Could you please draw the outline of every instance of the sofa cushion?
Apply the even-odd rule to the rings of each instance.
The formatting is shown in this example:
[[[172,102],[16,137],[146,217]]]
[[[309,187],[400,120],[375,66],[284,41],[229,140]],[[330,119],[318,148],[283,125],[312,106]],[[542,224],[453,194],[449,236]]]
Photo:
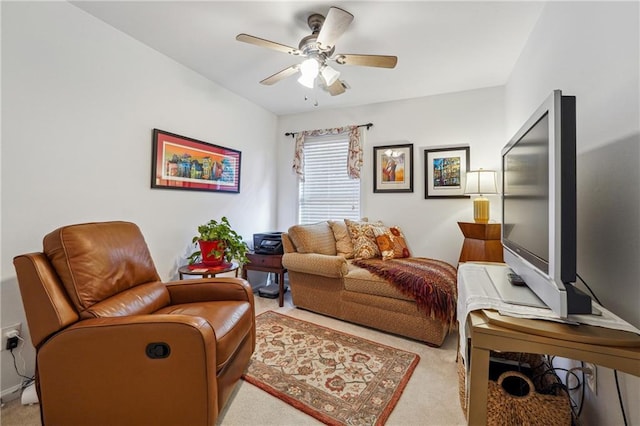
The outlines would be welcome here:
[[[336,243],[334,235],[327,221],[325,221],[314,224],[304,225],[295,225],[289,228],[288,234],[296,248],[298,253],[316,253],[330,255],[336,255]]]
[[[387,260],[395,258],[402,258],[409,257],[410,253],[404,236],[399,227],[374,227],[373,229],[377,245],[381,253],[383,260]]]
[[[356,259],[367,259],[381,256],[380,251],[375,240],[375,235],[373,231],[373,226],[383,226],[382,222],[375,222],[371,223],[367,222],[356,221],[345,219],[345,223],[347,227],[354,249],[354,253],[353,257]]]
[[[349,235],[347,227],[345,221],[334,221],[330,220],[328,222],[333,232],[336,244],[336,250],[337,254],[346,258],[347,259],[353,258],[354,254],[354,249],[353,244]]]
[[[415,301],[415,299],[404,294],[389,282],[371,273],[365,269],[353,265],[349,262],[348,266],[349,270],[348,274],[344,278],[344,289],[348,291],[398,299],[402,300]]]

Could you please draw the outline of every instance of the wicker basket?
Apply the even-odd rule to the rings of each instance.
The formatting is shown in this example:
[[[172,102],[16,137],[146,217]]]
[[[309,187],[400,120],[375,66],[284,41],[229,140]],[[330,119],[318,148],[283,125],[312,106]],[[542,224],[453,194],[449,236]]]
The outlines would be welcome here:
[[[516,371],[509,371],[502,373],[496,381],[488,380],[487,407],[487,425],[493,426],[522,425],[572,425],[572,414],[568,394],[557,386],[560,382],[555,374],[544,374],[549,370],[541,355],[520,353],[491,353],[491,356],[519,362],[525,362],[531,366],[533,373],[534,380]],[[523,396],[510,395],[503,387],[503,381],[510,377],[517,377],[527,383],[529,392]],[[461,357],[458,357],[458,378],[460,403],[466,418],[467,415],[466,380],[466,370]],[[553,394],[541,394],[538,390],[555,388]]]
[[[524,374],[514,371],[508,371],[501,374],[496,381],[489,381],[488,386],[487,409],[487,424],[499,426],[523,425],[547,425],[551,426],[562,425],[571,425],[571,412],[569,403],[565,395],[547,395],[536,392],[533,382]],[[503,381],[509,377],[517,377],[525,381],[529,386],[529,393],[523,396],[515,396],[508,393],[503,387]]]

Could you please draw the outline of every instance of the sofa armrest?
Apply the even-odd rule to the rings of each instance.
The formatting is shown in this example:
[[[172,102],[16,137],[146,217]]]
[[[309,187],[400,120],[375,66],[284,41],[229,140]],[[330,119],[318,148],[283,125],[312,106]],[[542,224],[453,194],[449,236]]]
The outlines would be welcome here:
[[[283,266],[291,271],[323,276],[331,278],[341,278],[348,273],[348,267],[346,259],[341,256],[336,256],[313,253],[285,253],[282,260]]]
[[[227,300],[244,301],[248,301],[253,305],[254,298],[251,285],[244,279],[231,277],[225,278],[213,278],[193,279],[174,281],[165,283],[170,295],[171,304],[178,304],[193,303],[211,301],[223,301]]]

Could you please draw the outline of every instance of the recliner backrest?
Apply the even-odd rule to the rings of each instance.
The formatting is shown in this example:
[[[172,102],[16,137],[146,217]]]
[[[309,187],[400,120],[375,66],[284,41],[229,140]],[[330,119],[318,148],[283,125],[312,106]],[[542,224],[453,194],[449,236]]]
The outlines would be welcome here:
[[[169,294],[160,279],[143,236],[137,225],[127,222],[101,222],[72,225],[59,228],[45,236],[43,242],[44,252],[56,271],[65,288],[69,298],[81,317],[133,315],[150,313],[169,303]]]

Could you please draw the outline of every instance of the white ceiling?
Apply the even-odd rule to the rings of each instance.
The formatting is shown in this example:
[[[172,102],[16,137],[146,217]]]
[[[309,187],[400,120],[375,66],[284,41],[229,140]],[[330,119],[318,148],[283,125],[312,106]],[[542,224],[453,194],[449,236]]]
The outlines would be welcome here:
[[[353,106],[489,87],[505,84],[518,57],[544,6],[544,2],[499,1],[495,2],[473,1],[414,1],[404,2],[356,1],[295,1],[254,1],[80,1],[72,4],[222,86],[278,115],[290,114],[320,109]],[[311,12],[326,14],[330,6],[338,6],[356,16],[351,25],[336,43],[336,53],[396,55],[399,63],[394,69],[334,65],[351,88],[344,94],[333,97],[320,89],[307,89],[297,83],[295,75],[272,86],[260,85],[259,81],[303,59],[283,53],[236,41],[235,35],[245,33],[295,47],[303,37],[311,33],[306,21]]]

